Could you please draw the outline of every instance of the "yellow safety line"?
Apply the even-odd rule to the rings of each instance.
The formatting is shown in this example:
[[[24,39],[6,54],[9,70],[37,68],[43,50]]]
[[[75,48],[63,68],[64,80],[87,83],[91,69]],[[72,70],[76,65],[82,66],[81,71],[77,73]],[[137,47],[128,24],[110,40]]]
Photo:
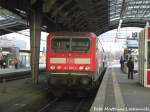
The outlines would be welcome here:
[[[124,109],[125,109],[125,105],[124,102],[120,88],[120,87],[117,80],[116,75],[112,67],[112,75],[113,81],[114,93],[116,104],[116,106],[117,112],[119,112]]]

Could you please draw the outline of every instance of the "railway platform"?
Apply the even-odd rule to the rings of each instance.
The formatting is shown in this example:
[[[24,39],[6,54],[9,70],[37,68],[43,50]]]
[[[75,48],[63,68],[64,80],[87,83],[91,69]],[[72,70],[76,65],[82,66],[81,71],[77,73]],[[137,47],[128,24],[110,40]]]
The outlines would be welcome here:
[[[16,72],[28,71],[31,70],[30,67],[26,67],[24,68],[20,68],[18,69],[12,68],[0,69],[0,75],[5,74]]]
[[[0,69],[0,76],[12,74],[23,72],[27,72],[31,70],[31,68],[29,67],[20,68],[16,69],[13,67],[10,68]],[[47,66],[40,64],[42,65],[39,65],[40,70],[44,70],[46,67]]]
[[[0,69],[0,83],[3,82],[4,83],[6,81],[14,80],[18,79],[22,79],[26,78],[31,77],[31,68],[29,67],[23,67],[25,68],[21,68],[17,69],[13,68]],[[39,71],[40,73],[45,72],[45,66],[39,66]]]
[[[90,112],[130,112],[150,112],[150,88],[146,88],[139,84],[139,77],[138,73],[134,74],[134,79],[128,79],[127,74],[121,72],[119,65],[110,65],[106,71],[102,82],[95,99],[90,109]]]

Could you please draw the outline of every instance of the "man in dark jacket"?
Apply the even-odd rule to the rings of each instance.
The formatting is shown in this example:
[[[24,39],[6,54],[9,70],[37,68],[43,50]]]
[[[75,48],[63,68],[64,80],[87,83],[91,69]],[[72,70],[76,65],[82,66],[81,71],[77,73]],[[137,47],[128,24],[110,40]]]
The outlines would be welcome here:
[[[122,55],[120,61],[121,68],[122,72],[124,68],[124,61]]]
[[[133,79],[134,66],[134,61],[133,63],[132,57],[130,57],[127,63],[128,71],[128,79],[131,79],[129,78]]]
[[[2,68],[3,63],[1,58],[0,63],[0,68]]]

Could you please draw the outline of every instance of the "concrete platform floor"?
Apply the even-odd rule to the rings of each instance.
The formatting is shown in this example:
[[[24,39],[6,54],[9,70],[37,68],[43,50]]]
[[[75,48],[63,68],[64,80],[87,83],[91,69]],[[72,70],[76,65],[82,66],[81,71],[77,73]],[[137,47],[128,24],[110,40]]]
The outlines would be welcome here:
[[[134,79],[132,80],[127,78],[127,74],[121,72],[119,66],[114,65],[116,66],[109,66],[109,68],[107,70],[103,79],[103,81],[100,87],[94,102],[90,110],[90,112],[150,112],[150,88],[146,88],[139,84],[139,76],[138,74],[134,74]]]

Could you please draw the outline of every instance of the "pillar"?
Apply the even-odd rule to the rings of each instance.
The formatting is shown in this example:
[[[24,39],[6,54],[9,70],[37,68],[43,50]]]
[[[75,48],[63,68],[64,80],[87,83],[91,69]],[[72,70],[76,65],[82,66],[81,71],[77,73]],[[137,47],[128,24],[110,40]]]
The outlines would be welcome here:
[[[32,61],[30,61],[31,69],[32,79],[33,83],[37,84],[38,83],[39,67],[39,63],[40,47],[41,31],[42,15],[42,4],[41,7],[38,3],[38,5],[34,5],[30,10],[29,14],[29,18],[30,32],[30,42],[31,56],[30,60]]]

